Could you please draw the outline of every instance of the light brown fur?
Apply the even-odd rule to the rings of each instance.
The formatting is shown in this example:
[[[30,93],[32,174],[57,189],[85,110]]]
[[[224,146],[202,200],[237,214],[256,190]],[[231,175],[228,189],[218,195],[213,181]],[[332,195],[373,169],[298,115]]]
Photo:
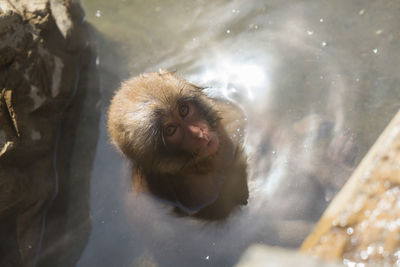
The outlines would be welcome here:
[[[245,183],[241,182],[242,189],[245,191],[239,202],[244,203],[248,198],[245,158],[242,149],[243,137],[235,134],[238,128],[243,132],[244,122],[244,116],[241,110],[230,102],[208,97],[201,88],[186,81],[169,72],[163,71],[157,73],[148,73],[130,79],[123,83],[121,87],[112,100],[108,113],[108,131],[113,143],[130,159],[135,163],[135,177],[144,177],[146,186],[150,187],[150,191],[161,197],[172,201],[184,199],[187,203],[208,201],[213,202],[211,195],[218,195],[223,191],[220,187],[235,181],[231,173],[223,173],[228,169],[232,169],[232,166],[241,166],[240,176],[244,176]],[[203,116],[213,131],[217,132],[220,144],[217,153],[201,159],[183,152],[172,152],[166,146],[162,136],[161,123],[163,116],[168,116],[177,106],[182,101],[194,101]],[[183,195],[185,191],[197,197]],[[234,199],[235,192],[229,192]],[[174,188],[163,192],[168,188]]]

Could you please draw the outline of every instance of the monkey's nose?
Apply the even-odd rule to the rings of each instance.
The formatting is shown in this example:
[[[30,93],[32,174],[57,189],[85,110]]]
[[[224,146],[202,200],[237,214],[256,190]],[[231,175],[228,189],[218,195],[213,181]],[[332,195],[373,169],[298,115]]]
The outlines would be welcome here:
[[[200,139],[205,139],[203,140],[208,141],[208,136],[205,132],[205,130],[200,127],[191,125],[187,127],[192,137],[194,137]]]

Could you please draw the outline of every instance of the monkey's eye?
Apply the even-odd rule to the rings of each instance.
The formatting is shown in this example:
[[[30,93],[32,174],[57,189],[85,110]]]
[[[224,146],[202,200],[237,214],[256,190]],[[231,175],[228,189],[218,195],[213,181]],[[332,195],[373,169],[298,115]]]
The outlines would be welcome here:
[[[176,131],[177,127],[173,125],[170,125],[164,128],[164,135],[168,136],[172,136]]]
[[[181,117],[184,117],[188,115],[189,111],[189,106],[184,104],[185,105],[181,105],[179,108],[179,113]]]

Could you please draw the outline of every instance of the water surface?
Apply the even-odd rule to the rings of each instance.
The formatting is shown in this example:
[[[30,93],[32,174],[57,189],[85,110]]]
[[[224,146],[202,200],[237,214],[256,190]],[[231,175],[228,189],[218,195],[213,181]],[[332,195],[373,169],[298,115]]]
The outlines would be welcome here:
[[[332,180],[337,179],[339,185],[348,177],[343,167],[336,168],[329,157],[319,157],[330,151],[321,151],[314,132],[302,134],[291,132],[295,123],[314,113],[332,123],[332,134],[325,136],[321,144],[326,145],[346,131],[351,133],[353,145],[358,147],[355,164],[360,160],[399,107],[399,77],[400,55],[398,51],[400,38],[398,18],[400,3],[393,1],[222,1],[160,1],[110,1],[84,0],[83,4],[88,19],[98,31],[99,58],[98,62],[101,78],[101,106],[100,133],[90,181],[90,218],[92,225],[89,240],[76,266],[231,266],[251,243],[297,247],[336,192],[316,183],[307,170],[317,168],[321,173],[333,170]],[[248,205],[221,222],[206,222],[192,218],[180,218],[173,215],[169,206],[148,196],[135,194],[132,189],[130,164],[111,146],[106,133],[106,111],[111,97],[121,81],[143,72],[156,71],[161,68],[173,71],[195,83],[210,87],[241,105],[248,117],[246,150],[249,155],[249,173],[250,199]],[[270,121],[286,134],[275,139],[273,149],[268,148],[268,129]]]

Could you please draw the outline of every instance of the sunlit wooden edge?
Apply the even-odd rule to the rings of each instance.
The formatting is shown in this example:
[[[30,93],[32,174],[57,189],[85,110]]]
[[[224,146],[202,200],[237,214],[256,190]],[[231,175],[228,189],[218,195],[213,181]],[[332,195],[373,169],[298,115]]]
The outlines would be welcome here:
[[[322,236],[328,232],[332,228],[334,220],[347,205],[351,205],[351,201],[358,189],[361,181],[365,176],[366,173],[379,165],[374,164],[376,158],[385,154],[388,149],[394,142],[396,138],[400,138],[400,131],[396,128],[400,126],[400,109],[380,136],[360,163],[347,182],[336,196],[323,214],[312,233],[306,238],[301,247],[300,250],[304,252],[311,252],[311,249],[318,244]]]

